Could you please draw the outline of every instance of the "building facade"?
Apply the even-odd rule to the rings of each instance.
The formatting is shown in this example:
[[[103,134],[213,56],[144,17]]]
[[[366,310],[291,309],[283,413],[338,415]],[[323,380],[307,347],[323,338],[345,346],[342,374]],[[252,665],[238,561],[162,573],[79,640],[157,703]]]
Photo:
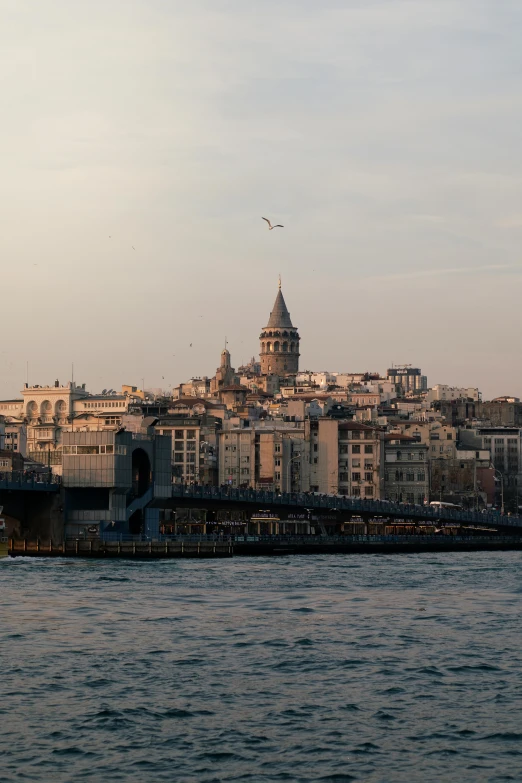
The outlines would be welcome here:
[[[386,435],[385,452],[384,490],[385,498],[390,501],[421,505],[428,501],[429,495],[428,445],[420,442],[411,437],[391,433]]]

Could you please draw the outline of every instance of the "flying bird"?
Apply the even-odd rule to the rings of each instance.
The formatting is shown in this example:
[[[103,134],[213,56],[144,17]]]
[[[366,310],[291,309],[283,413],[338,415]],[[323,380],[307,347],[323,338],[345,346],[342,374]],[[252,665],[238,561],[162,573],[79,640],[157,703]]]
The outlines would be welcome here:
[[[135,248],[136,247],[132,246],[132,249],[135,250]]]
[[[192,343],[191,342],[189,347],[192,347]]]
[[[277,227],[284,227],[283,225],[279,224],[272,226],[271,221],[264,217],[261,218],[266,221],[270,230],[272,230]]]

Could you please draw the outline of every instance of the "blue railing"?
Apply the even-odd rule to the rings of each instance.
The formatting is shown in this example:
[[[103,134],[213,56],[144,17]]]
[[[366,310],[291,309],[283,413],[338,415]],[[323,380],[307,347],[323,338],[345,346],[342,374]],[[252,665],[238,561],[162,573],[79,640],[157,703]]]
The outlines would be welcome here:
[[[0,473],[0,489],[14,490],[58,492],[61,484],[61,477],[54,475],[40,474],[29,475],[19,472],[13,473]]]
[[[305,493],[278,493],[261,490],[174,484],[172,488],[172,496],[205,501],[222,501],[253,504],[259,508],[265,506],[274,507],[297,507],[314,510],[319,509],[349,512],[354,515],[361,514],[387,518],[441,521],[476,525],[480,527],[495,526],[503,526],[522,529],[522,516],[507,516],[495,511],[477,512],[398,503],[382,500],[369,500],[340,496],[320,495]]]

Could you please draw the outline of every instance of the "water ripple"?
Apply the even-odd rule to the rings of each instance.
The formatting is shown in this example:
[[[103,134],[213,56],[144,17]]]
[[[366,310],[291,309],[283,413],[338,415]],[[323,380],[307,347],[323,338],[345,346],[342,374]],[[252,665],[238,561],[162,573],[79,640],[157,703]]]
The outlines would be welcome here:
[[[325,556],[219,561],[104,562],[21,559],[0,561],[1,781],[61,782],[106,780],[139,783],[150,780],[183,783],[290,782],[433,783],[496,783],[522,780],[520,649],[522,645],[522,595],[519,553],[473,553],[465,555]]]

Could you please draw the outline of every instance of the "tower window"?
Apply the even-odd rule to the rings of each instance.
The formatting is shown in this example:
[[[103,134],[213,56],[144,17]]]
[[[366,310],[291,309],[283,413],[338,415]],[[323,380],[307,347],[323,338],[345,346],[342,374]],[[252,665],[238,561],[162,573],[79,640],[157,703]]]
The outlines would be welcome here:
[[[279,341],[275,341],[274,344],[274,350],[275,352],[279,352],[280,350],[280,343]]]
[[[288,353],[288,342],[284,341],[286,342],[283,342],[282,351],[286,353],[287,351]]]

